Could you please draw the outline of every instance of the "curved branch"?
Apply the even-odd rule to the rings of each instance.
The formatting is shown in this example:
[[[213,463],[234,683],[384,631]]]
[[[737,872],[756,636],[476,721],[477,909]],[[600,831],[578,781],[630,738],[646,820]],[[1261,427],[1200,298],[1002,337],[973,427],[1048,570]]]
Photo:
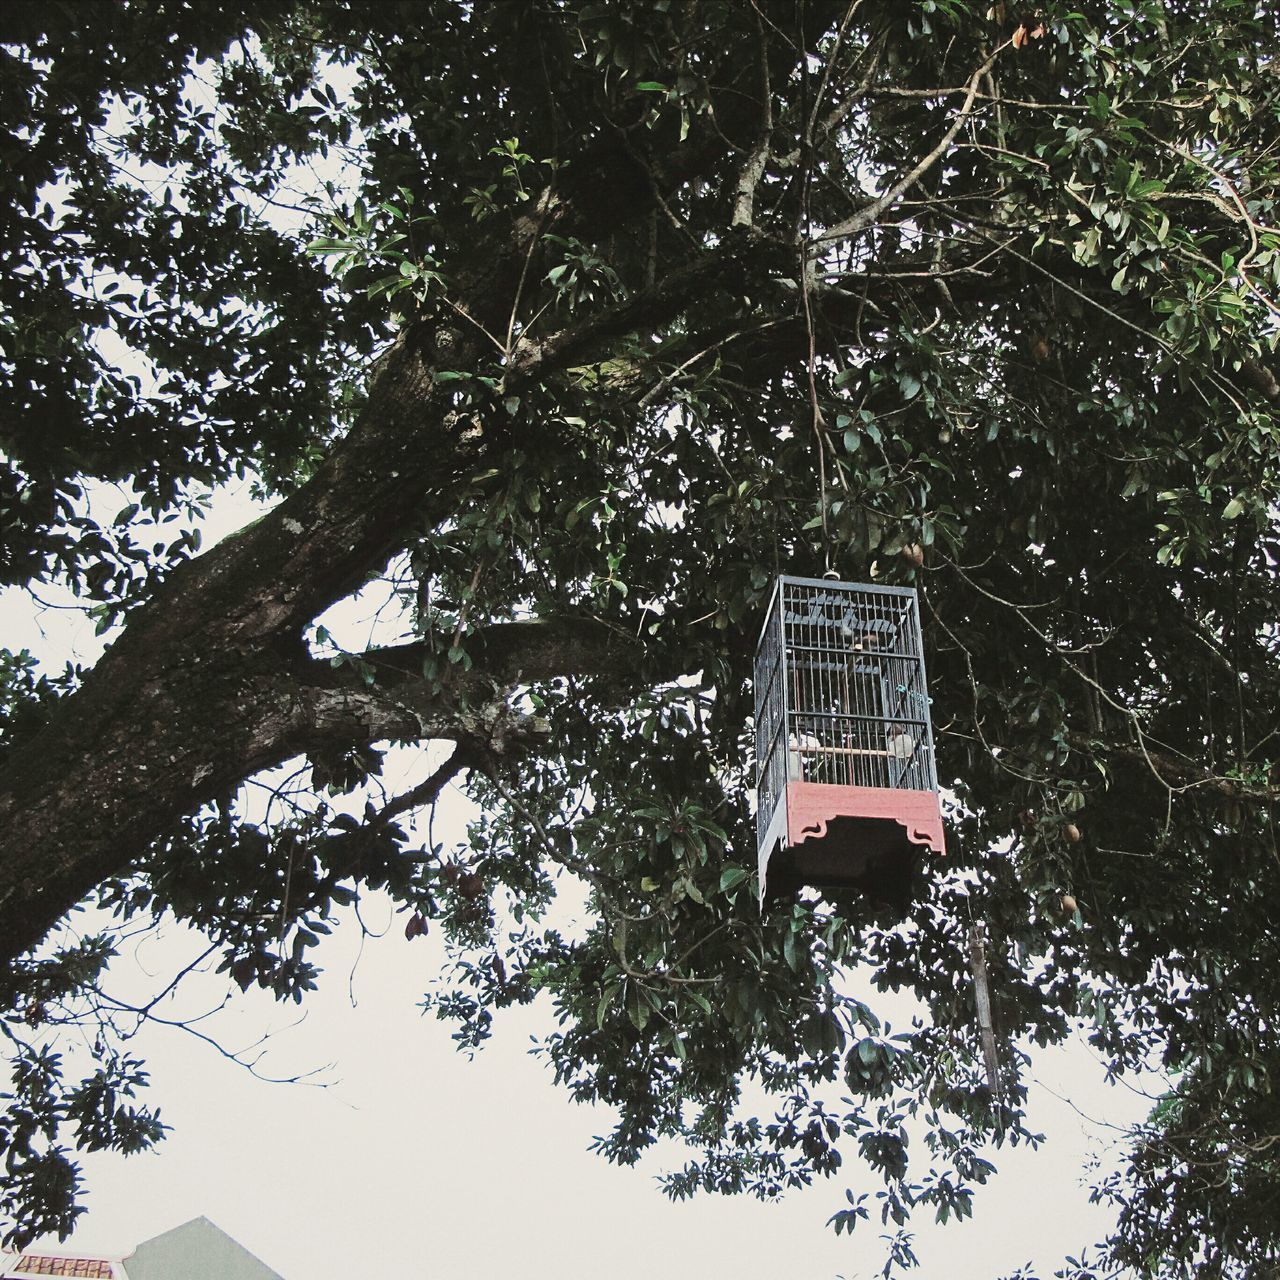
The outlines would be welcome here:
[[[938,143],[885,193],[868,204],[851,217],[837,224],[814,238],[816,242],[823,243],[847,238],[857,234],[871,226],[909,190],[931,168],[945,155],[972,112],[981,80],[990,71],[1002,49],[1007,46],[1002,45],[972,74],[967,86],[965,100],[951,125]]]

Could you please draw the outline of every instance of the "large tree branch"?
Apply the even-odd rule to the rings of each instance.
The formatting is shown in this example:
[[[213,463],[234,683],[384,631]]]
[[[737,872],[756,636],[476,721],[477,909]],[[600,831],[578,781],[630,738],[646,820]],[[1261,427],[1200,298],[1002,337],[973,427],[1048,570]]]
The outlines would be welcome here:
[[[1135,765],[1143,766],[1157,784],[1170,793],[1208,792],[1236,801],[1271,805],[1280,801],[1280,787],[1260,779],[1252,780],[1244,777],[1221,775],[1197,760],[1153,747],[1148,739],[1141,744],[1105,742],[1087,734],[1072,732],[1066,737],[1074,748],[1092,757],[1114,757]]]
[[[586,615],[565,617],[488,625],[467,638],[466,649],[480,678],[499,684],[533,683],[560,675],[602,675],[634,673],[645,649],[636,637],[612,625]],[[419,681],[425,660],[436,653],[429,641],[417,641],[403,645],[381,648],[364,655],[378,673],[378,682],[396,687],[402,680]]]
[[[514,708],[511,696],[522,687],[568,676],[606,676],[633,688],[642,678],[643,645],[637,639],[591,617],[565,619],[493,624],[468,637],[465,647],[470,664],[451,667],[442,679],[423,679],[424,665],[437,659],[437,651],[427,640],[376,649],[340,665],[313,659],[294,669],[291,696],[263,749],[283,758],[318,748],[336,749],[381,740],[451,739],[463,746],[469,759],[500,755],[541,735],[543,722]]]
[[[510,694],[520,685],[562,676],[637,673],[642,652],[638,642],[588,618],[556,622],[504,623],[480,630],[468,643],[469,669],[459,665],[438,682],[420,676],[428,647],[421,643],[372,652],[364,659],[377,674],[372,684],[354,670],[268,646],[193,654],[158,672],[144,663],[112,661],[108,680],[95,679],[69,702],[79,714],[57,717],[9,771],[0,798],[0,851],[6,874],[0,894],[0,926],[14,955],[30,947],[99,880],[111,874],[182,815],[235,788],[246,776],[305,752],[326,753],[380,740],[451,739],[474,761],[494,759],[538,740],[545,726],[514,707]]]
[[[316,680],[301,648],[301,629],[329,605],[345,597],[404,544],[407,530],[439,526],[492,446],[480,414],[458,408],[456,384],[436,379],[438,369],[480,368],[479,337],[470,331],[443,347],[444,328],[426,323],[408,329],[381,360],[363,412],[307,483],[253,525],[173,573],[149,606],[141,608],[77,693],[55,708],[43,731],[14,749],[0,792],[0,926],[11,958],[37,943],[64,912],[180,817],[257,771],[315,743],[468,731],[444,702],[420,703],[421,691],[355,690]],[[617,307],[600,311],[522,353],[508,377],[541,380],[613,335],[671,320],[716,278],[739,268],[758,249],[739,233]],[[527,264],[531,233],[516,221],[461,249],[450,278],[453,301],[493,333],[502,327]],[[661,194],[648,172],[615,184],[602,180],[598,162],[570,164],[556,187],[557,229],[606,224],[617,230],[645,218]],[[594,661],[586,635],[552,643],[546,635],[492,632],[479,645],[490,649],[476,664],[497,690],[560,662],[566,675]],[[716,164],[723,146],[702,121],[663,158],[661,179],[668,192]],[[760,103],[728,93],[721,116],[738,109],[745,134],[758,132]],[[769,76],[780,85],[802,51],[773,45]]]

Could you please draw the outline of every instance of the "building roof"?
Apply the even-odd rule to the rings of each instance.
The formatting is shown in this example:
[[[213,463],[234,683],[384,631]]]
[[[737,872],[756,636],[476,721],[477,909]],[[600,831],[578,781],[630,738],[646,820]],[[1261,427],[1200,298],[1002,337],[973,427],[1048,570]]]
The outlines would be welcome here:
[[[23,1280],[40,1277],[71,1277],[80,1280],[281,1280],[280,1276],[203,1215],[139,1244],[130,1254],[104,1257],[74,1254],[61,1251],[28,1250],[18,1255],[7,1250],[0,1252],[0,1280]]]
[[[126,1259],[128,1271],[125,1280],[283,1280],[280,1276],[206,1217],[201,1216],[140,1244]]]

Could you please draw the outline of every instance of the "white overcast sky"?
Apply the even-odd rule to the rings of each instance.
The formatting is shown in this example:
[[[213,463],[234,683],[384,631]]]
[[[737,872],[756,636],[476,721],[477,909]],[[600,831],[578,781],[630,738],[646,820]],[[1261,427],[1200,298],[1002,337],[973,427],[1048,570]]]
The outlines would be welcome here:
[[[837,1237],[823,1225],[851,1183],[836,1178],[773,1204],[709,1197],[672,1205],[658,1191],[652,1175],[680,1152],[664,1151],[636,1169],[616,1169],[586,1151],[592,1137],[608,1124],[606,1113],[573,1105],[527,1049],[551,1022],[546,1006],[516,1011],[500,1021],[495,1041],[470,1062],[453,1051],[447,1027],[414,1009],[442,955],[433,941],[405,942],[397,919],[385,936],[356,955],[358,940],[349,932],[334,938],[327,981],[303,1024],[279,1032],[264,1068],[287,1072],[334,1063],[327,1088],[262,1083],[181,1032],[159,1029],[136,1042],[154,1072],[153,1098],[175,1130],[156,1153],[126,1160],[104,1155],[85,1159],[90,1207],[68,1248],[116,1252],[203,1213],[290,1280],[339,1280],[391,1270],[413,1276],[482,1280],[503,1275],[550,1280],[608,1274],[612,1280],[805,1277],[874,1276],[882,1259],[875,1227],[864,1224],[854,1237]],[[980,1196],[974,1221],[920,1232],[921,1277],[985,1280],[1034,1259],[1046,1271],[1107,1229],[1108,1215],[1088,1206],[1082,1185],[1086,1164],[1110,1135],[1080,1116],[1140,1115],[1147,1103],[1107,1088],[1086,1051],[1046,1054],[1036,1074],[1062,1098],[1038,1087],[1032,1117],[1049,1136],[1044,1148],[995,1156],[1003,1175]],[[257,998],[250,1017],[226,1019],[221,1034],[230,1045],[252,1041],[257,1026],[287,1027],[297,1013]],[[145,944],[127,962],[161,974],[184,949],[178,938]],[[874,1186],[853,1161],[844,1169],[856,1190]]]

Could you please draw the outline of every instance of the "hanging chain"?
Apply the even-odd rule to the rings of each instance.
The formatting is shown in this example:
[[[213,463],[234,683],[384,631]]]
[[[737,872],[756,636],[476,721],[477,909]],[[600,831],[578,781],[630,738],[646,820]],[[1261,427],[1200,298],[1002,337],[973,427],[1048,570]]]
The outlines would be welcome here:
[[[812,160],[812,123],[809,94],[808,58],[802,60],[801,106],[802,117],[809,120],[802,142],[801,203],[801,224],[799,230],[799,276],[808,347],[807,377],[811,424],[817,448],[820,512],[825,570],[824,577],[834,577],[828,519],[825,425],[819,401],[816,379],[816,337],[810,295],[811,214],[810,209],[810,187]],[[804,4],[800,9],[800,44],[804,48]],[[816,114],[817,103],[813,103],[812,114]],[[827,83],[825,74],[821,86]]]

